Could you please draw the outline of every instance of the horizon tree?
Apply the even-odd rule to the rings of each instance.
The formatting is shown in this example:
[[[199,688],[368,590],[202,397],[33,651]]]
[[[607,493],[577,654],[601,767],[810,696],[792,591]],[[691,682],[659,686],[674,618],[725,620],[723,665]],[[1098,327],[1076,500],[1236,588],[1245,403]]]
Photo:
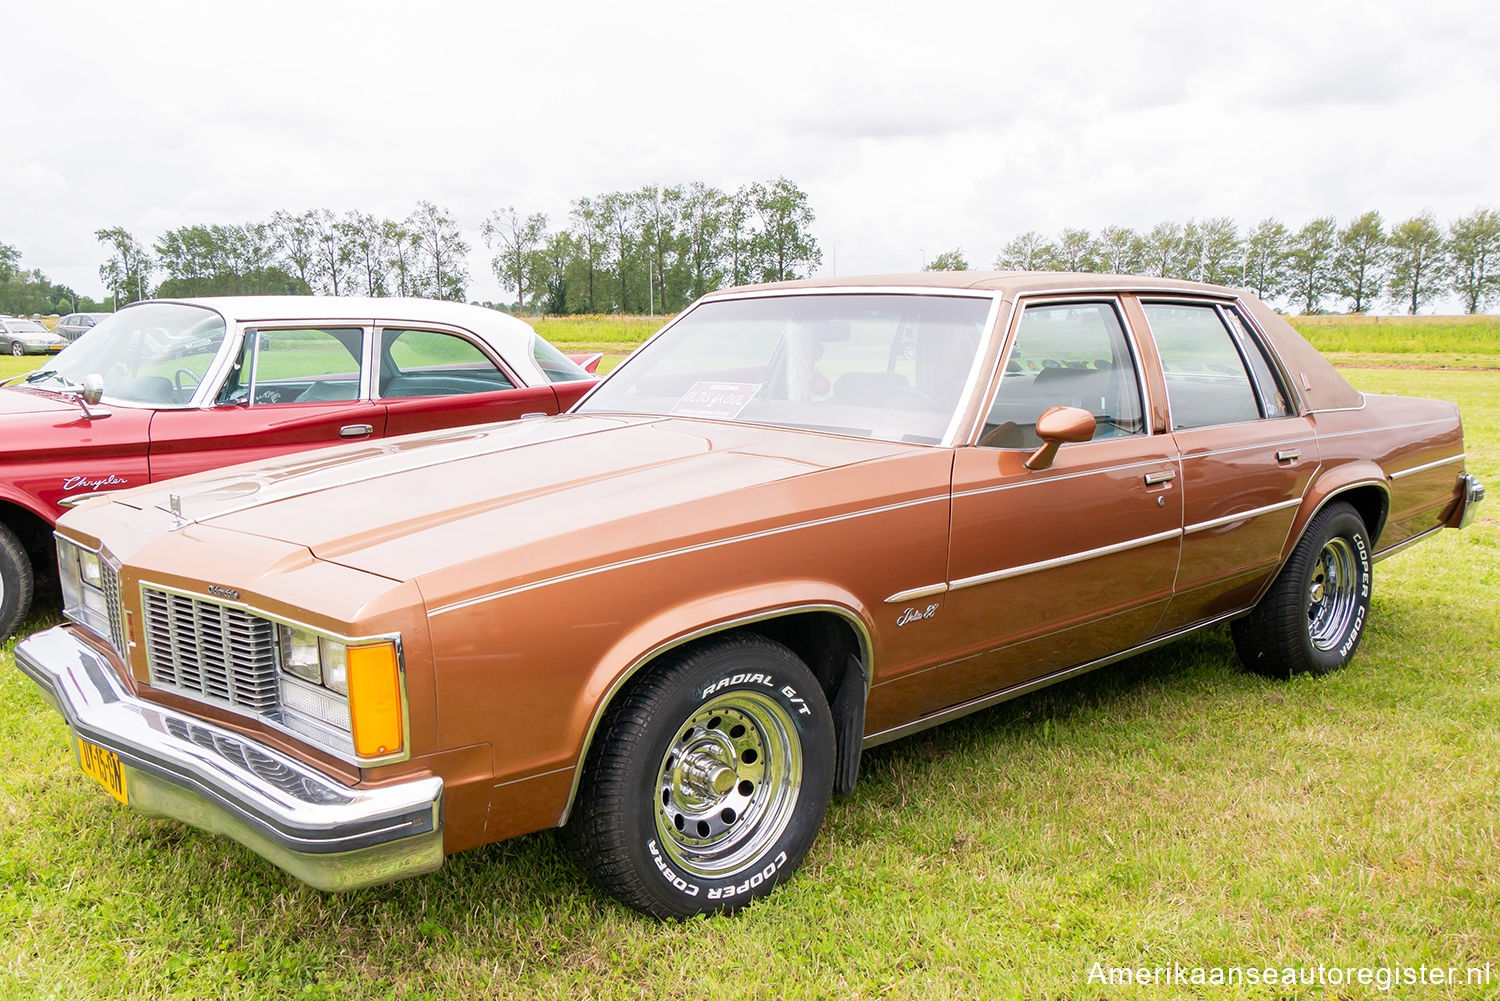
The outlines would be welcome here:
[[[1269,301],[1287,292],[1289,281],[1291,233],[1284,224],[1272,217],[1265,217],[1251,230],[1246,240],[1243,280],[1261,298]]]
[[[1303,301],[1303,313],[1308,314],[1317,311],[1322,298],[1333,290],[1333,270],[1336,239],[1336,221],[1331,215],[1310,220],[1292,238],[1289,261],[1295,280],[1296,295]]]
[[[1245,252],[1245,245],[1239,234],[1238,226],[1232,218],[1224,216],[1205,219],[1198,228],[1200,271],[1203,280],[1212,284],[1230,285],[1238,274],[1242,274]]]
[[[1040,255],[1045,269],[1066,272],[1090,272],[1096,270],[1097,260],[1094,243],[1090,233],[1083,229],[1064,228],[1056,241],[1049,242]]]
[[[1406,305],[1408,314],[1414,315],[1442,291],[1436,278],[1444,253],[1442,234],[1431,212],[1426,212],[1405,221],[1391,231],[1388,241],[1392,253],[1386,291],[1393,301]]]
[[[1462,300],[1467,313],[1474,314],[1500,296],[1500,213],[1488,208],[1480,208],[1449,226],[1448,255],[1453,290]]]
[[[1002,249],[992,265],[997,270],[1026,271],[1042,270],[1049,242],[1038,231],[1028,230],[1009,241]]]
[[[761,279],[767,281],[782,281],[806,276],[798,273],[804,269],[808,275],[821,263],[822,254],[817,241],[809,230],[816,218],[806,194],[792,182],[782,175],[768,184],[751,185],[751,203],[760,225],[758,237],[754,241],[760,250],[756,256],[761,260]]]
[[[413,235],[413,241],[418,257],[426,266],[421,275],[420,292],[434,298],[463,301],[468,277],[464,262],[470,248],[463,239],[459,227],[447,210],[422,199],[406,221],[406,227]]]
[[[1354,219],[1338,233],[1332,283],[1333,291],[1351,301],[1351,312],[1363,314],[1378,295],[1385,282],[1386,271],[1389,249],[1382,219],[1378,211],[1368,211]]]
[[[939,253],[922,269],[926,271],[966,271],[970,269],[969,263],[961,247],[956,247]]]
[[[1165,221],[1156,224],[1149,232],[1143,235],[1140,247],[1141,262],[1148,273],[1160,277],[1178,277],[1175,270],[1181,260],[1183,241],[1183,227],[1175,222]]]
[[[1140,271],[1140,236],[1131,228],[1116,226],[1105,226],[1100,232],[1096,244],[1097,263],[1103,273],[1130,274]]]
[[[150,292],[149,278],[155,264],[135,238],[122,227],[116,226],[95,231],[96,240],[106,245],[111,252],[107,261],[99,267],[99,277],[117,301],[132,302],[147,298]]]
[[[309,287],[313,284],[313,272],[316,250],[314,245],[316,213],[311,209],[298,214],[279,210],[274,212],[269,223],[269,230],[287,269]]]
[[[517,312],[525,312],[527,291],[531,291],[544,280],[539,274],[546,261],[540,257],[548,239],[546,214],[534,213],[523,220],[512,205],[492,213],[481,225],[481,233],[487,248],[496,251],[491,261],[492,271],[502,287],[517,291]]]

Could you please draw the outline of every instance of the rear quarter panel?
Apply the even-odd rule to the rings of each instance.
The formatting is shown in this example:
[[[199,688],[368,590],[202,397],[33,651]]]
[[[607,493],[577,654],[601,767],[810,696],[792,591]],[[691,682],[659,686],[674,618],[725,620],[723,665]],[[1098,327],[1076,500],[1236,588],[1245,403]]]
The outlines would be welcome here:
[[[1457,406],[1447,401],[1365,394],[1363,408],[1322,412],[1314,415],[1322,466],[1288,542],[1288,554],[1318,506],[1350,485],[1378,482],[1388,493],[1388,508],[1384,524],[1373,544],[1377,555],[1443,525],[1445,512],[1455,499],[1458,477],[1465,469],[1462,426]]]

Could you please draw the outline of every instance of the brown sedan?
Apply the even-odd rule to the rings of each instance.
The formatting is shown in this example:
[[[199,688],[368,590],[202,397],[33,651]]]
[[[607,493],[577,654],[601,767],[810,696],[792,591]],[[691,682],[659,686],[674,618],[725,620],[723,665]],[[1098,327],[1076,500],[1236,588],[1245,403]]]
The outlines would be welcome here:
[[[734,909],[786,879],[815,839],[831,794],[853,788],[862,751],[1226,620],[1246,666],[1268,674],[1323,673],[1350,661],[1369,615],[1372,562],[1470,517],[1484,490],[1465,470],[1459,413],[1451,403],[1359,394],[1273,311],[1241,291],[1182,282],[1105,276],[965,273],[796,283],[715,293],[694,304],[563,417],[434,432],[313,452],[176,480],[87,503],[62,519],[57,538],[69,623],[24,640],[16,659],[69,721],[81,766],[130,807],[229,835],[315,887],[343,890],[435,869],[448,853],[558,825],[591,879],[630,906],[663,917]]]

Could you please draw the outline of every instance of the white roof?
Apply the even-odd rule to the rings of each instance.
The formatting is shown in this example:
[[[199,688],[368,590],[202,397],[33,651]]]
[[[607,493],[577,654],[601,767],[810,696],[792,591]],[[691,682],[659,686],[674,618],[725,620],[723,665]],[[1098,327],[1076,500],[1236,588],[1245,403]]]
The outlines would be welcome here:
[[[146,300],[150,302],[184,303],[209,308],[221,314],[228,323],[249,325],[290,321],[407,324],[439,324],[464,329],[488,343],[529,386],[546,385],[550,382],[537,365],[533,351],[534,330],[522,320],[489,308],[454,301],[391,297],[297,296],[264,295],[187,298]]]

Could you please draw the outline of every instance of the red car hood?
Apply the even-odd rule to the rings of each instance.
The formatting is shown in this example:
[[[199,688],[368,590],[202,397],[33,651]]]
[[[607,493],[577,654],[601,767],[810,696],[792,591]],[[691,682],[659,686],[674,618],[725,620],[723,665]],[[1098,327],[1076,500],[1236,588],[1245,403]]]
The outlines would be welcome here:
[[[813,473],[903,454],[933,456],[930,449],[801,432],[676,419],[607,417],[578,415],[435,432],[314,452],[188,477],[118,495],[116,503],[169,510],[175,499],[184,519],[305,546],[319,558],[396,580],[408,580],[480,559],[497,561],[496,576],[512,580],[542,571],[557,572],[654,550],[666,542],[689,545],[721,536],[730,525],[751,531],[819,515],[791,482]],[[830,515],[866,501],[853,492],[817,491]],[[903,488],[882,482],[898,500]]]
[[[78,404],[66,398],[55,394],[12,386],[0,387],[0,416],[12,414],[70,412],[81,415],[82,411]]]

